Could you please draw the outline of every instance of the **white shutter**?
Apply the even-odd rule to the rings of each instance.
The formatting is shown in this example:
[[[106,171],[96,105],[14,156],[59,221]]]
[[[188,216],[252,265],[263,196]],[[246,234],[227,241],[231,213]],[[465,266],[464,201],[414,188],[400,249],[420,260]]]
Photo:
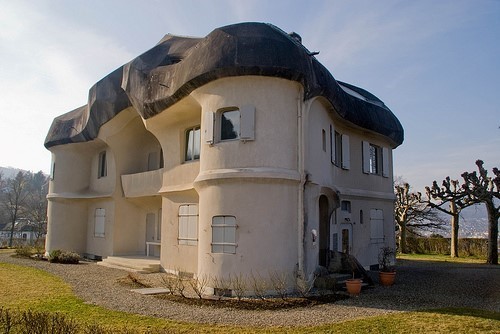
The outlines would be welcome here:
[[[105,228],[106,210],[103,208],[96,208],[95,211],[95,215],[94,236],[97,237],[104,237],[105,235]]]
[[[389,177],[389,149],[385,147],[383,147],[382,150],[382,173],[383,177]]]
[[[208,144],[213,144],[214,140],[214,113],[210,111],[208,111],[204,113],[204,122],[203,127],[204,127],[203,131],[204,135],[204,141]]]
[[[344,134],[341,136],[342,144],[342,166],[340,166],[344,169],[350,169],[350,147],[349,136]]]
[[[255,139],[255,107],[250,105],[241,108],[240,111],[240,140],[247,141]]]
[[[383,211],[379,209],[371,209],[370,212],[370,224],[371,242],[374,243],[383,242],[384,238],[384,227],[383,229],[384,222],[383,215]]]
[[[370,174],[370,146],[369,142],[365,141],[362,141],[362,147],[363,173]]]
[[[336,154],[335,135],[335,130],[333,125],[330,125],[330,143],[331,163],[336,164],[336,159],[335,161]]]

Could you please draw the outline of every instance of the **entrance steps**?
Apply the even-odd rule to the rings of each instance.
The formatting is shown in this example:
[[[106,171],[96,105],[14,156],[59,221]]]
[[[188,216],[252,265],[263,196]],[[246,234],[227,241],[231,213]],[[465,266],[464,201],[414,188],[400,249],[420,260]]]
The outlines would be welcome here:
[[[112,268],[135,272],[142,273],[153,273],[160,272],[161,268],[160,262],[159,258],[148,257],[142,256],[110,256],[97,263],[99,265]]]

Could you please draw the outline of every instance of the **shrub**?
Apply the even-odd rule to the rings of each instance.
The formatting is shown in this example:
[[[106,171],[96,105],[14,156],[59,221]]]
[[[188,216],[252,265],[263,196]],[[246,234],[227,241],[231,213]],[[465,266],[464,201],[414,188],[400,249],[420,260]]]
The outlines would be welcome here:
[[[80,258],[79,254],[72,252],[60,250],[54,250],[49,253],[49,259],[48,257],[49,262],[53,263],[72,264],[78,264],[80,259]]]
[[[0,307],[0,328],[2,333],[10,333],[10,332],[14,326],[15,327],[19,322],[19,316],[15,313],[12,312],[7,309]]]
[[[53,250],[49,252],[49,254],[48,261],[52,263],[58,263],[59,261],[59,257],[62,252],[63,251],[56,249],[58,250]]]
[[[43,333],[66,334],[78,333],[79,329],[77,324],[74,320],[67,317],[63,314],[58,313],[38,312],[29,310],[22,313],[22,327],[24,327],[27,333]]]
[[[230,278],[226,279],[223,277],[216,277],[216,276],[212,278],[213,281],[214,295],[218,297],[220,301],[221,297],[231,297],[232,295],[231,286],[231,282]]]
[[[246,277],[244,277],[241,273],[238,275],[234,275],[233,277],[229,276],[229,278],[231,281],[232,288],[238,300],[242,299],[246,292],[247,282]]]
[[[34,251],[33,247],[24,245],[16,248],[15,252],[17,256],[21,257],[25,257],[30,258],[34,253]]]
[[[189,284],[190,284],[193,290],[200,299],[202,299],[203,293],[210,281],[210,276],[208,275],[198,275],[197,277],[190,280],[189,279]]]
[[[420,254],[433,254],[450,255],[450,245],[451,243],[450,238],[436,237],[427,238],[425,237],[414,237],[406,239],[409,252]],[[481,258],[486,258],[487,250],[487,239],[471,238],[460,238],[458,242],[458,248],[459,256],[473,256]]]
[[[269,284],[259,273],[255,274],[252,271],[250,277],[251,281],[251,285],[254,291],[255,296],[262,300],[264,300],[266,295],[266,293],[269,287]]]
[[[63,251],[59,256],[59,263],[66,264],[78,264],[80,259],[80,258],[79,254],[72,252],[67,252]]]
[[[168,274],[164,274],[160,276],[163,282],[164,287],[168,290],[170,295],[174,295],[176,291],[176,285],[177,279],[174,275]]]
[[[288,278],[286,273],[284,272],[274,271],[269,273],[270,277],[271,284],[274,290],[282,300],[286,300],[285,299],[287,295],[287,282]]]
[[[295,289],[298,294],[303,298],[306,298],[309,294],[314,284],[314,280],[313,283],[307,281],[304,277],[300,276],[296,279],[295,285]]]

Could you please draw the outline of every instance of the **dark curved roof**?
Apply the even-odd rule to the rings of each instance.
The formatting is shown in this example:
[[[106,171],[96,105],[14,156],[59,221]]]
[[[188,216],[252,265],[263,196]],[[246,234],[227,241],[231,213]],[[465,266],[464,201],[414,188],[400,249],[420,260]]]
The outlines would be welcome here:
[[[297,40],[273,25],[261,23],[241,23],[216,29],[204,38],[192,38],[167,35],[154,47],[113,72],[98,82],[90,89],[88,104],[56,118],[53,122],[45,141],[45,146],[49,148],[56,145],[91,140],[96,138],[100,127],[124,109],[132,105],[144,119],[152,117],[187,96],[195,89],[216,79],[233,76],[256,75],[276,77],[296,81],[303,85],[306,100],[318,96],[326,97],[340,117],[356,125],[383,135],[392,141],[394,148],[403,142],[404,132],[399,121],[385,104],[373,95],[359,87],[336,81],[327,69]]]

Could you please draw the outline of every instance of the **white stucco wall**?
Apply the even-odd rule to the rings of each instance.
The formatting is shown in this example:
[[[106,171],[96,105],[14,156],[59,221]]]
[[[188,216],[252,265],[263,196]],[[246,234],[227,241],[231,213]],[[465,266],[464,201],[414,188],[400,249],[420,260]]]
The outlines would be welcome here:
[[[77,200],[55,199],[48,200],[48,213],[49,221],[46,239],[45,251],[48,252],[55,250],[62,250],[73,251],[79,253],[84,253],[86,249],[87,219],[87,214],[88,210],[86,201]]]
[[[351,201],[351,207],[350,222],[344,221],[344,214],[338,207],[332,217],[330,224],[330,245],[334,244],[333,239],[335,232],[340,235],[342,228],[349,228],[351,232],[351,254],[357,257],[361,264],[368,267],[377,263],[378,249],[386,245],[394,246],[393,192],[392,159],[392,152],[389,142],[382,136],[353,127],[338,117],[330,106],[320,98],[313,100],[307,112],[307,132],[306,171],[308,175],[308,180],[306,204],[306,236],[314,229],[319,232],[319,214],[318,203],[322,188],[329,188],[337,194],[338,200],[329,203],[330,207],[339,206],[341,201]],[[388,177],[363,173],[362,141],[366,141],[381,147],[389,148],[388,166],[389,170]],[[336,132],[349,136],[349,157],[350,165],[348,169],[332,164],[331,159],[330,124]],[[370,238],[370,221],[369,217],[371,208],[383,210],[384,216],[384,229],[385,237],[383,243],[374,243]],[[318,242],[314,246],[310,238],[306,238],[305,250],[307,272],[310,273],[318,262]],[[326,136],[326,144],[323,151],[323,145],[322,130]],[[360,210],[363,210],[363,224],[360,223]]]

